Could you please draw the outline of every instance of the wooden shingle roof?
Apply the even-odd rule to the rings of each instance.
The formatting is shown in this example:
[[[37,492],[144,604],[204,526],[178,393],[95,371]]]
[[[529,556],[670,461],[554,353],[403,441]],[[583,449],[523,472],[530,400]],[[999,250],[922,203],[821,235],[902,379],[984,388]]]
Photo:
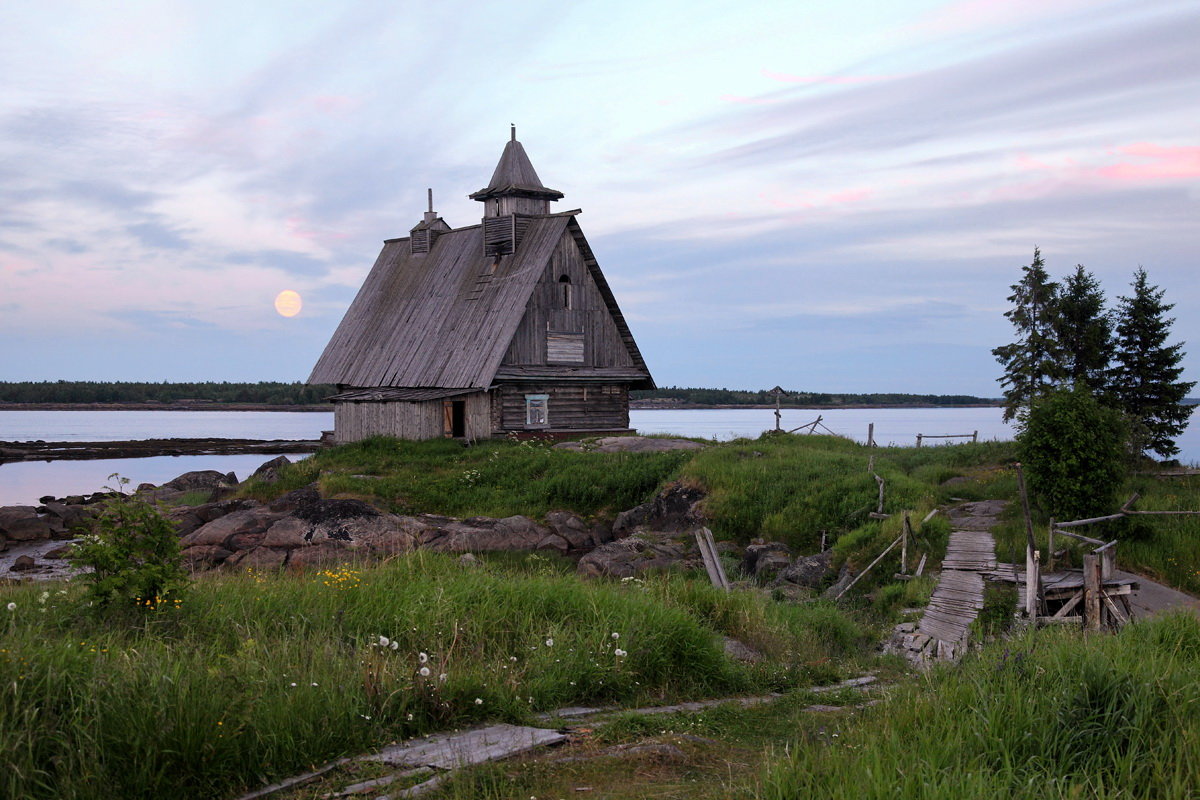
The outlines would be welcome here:
[[[627,379],[640,378],[639,384],[652,380],[615,301],[571,213],[532,217],[517,250],[494,266],[494,259],[483,254],[481,225],[442,232],[428,254],[412,253],[408,238],[388,240],[368,276],[309,377],[308,382],[358,387],[390,387],[456,389],[486,389],[492,385],[542,271],[566,232],[582,243],[584,256],[635,364]]]
[[[471,199],[483,201],[489,198],[509,194],[517,194],[538,197],[549,200],[557,200],[564,196],[562,192],[548,188],[543,185],[521,143],[514,138],[506,144],[497,166],[487,187],[469,195]]]

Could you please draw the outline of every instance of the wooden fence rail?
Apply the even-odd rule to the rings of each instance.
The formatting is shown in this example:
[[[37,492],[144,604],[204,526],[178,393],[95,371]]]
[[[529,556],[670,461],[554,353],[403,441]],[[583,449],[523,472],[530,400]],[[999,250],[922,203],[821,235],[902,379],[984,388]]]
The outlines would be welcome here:
[[[978,442],[978,430],[974,430],[972,434],[936,435],[931,435],[918,433],[916,437],[916,447],[921,447],[924,439],[941,439],[970,438],[974,444]]]

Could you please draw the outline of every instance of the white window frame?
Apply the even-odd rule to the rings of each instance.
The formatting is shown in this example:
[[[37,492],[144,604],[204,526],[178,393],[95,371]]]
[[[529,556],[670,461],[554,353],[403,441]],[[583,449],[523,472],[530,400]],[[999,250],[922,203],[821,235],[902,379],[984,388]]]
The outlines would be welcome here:
[[[525,394],[525,428],[549,428],[549,394]]]

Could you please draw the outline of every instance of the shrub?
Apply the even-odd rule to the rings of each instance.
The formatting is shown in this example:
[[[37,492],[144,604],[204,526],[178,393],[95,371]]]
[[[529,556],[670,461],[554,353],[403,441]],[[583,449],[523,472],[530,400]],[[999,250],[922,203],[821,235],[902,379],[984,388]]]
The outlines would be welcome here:
[[[81,576],[87,587],[83,600],[90,605],[101,607],[124,605],[156,608],[170,596],[175,600],[187,582],[175,526],[152,504],[138,497],[117,496],[107,501],[94,524],[93,533],[84,536],[74,549],[70,559],[77,566],[91,569]],[[123,486],[128,479],[117,478]]]
[[[1030,489],[1047,512],[1056,519],[1071,520],[1109,511],[1115,505],[1116,495],[1125,478],[1125,426],[1117,410],[1103,406],[1082,386],[1056,390],[1034,402],[1023,430],[1018,438],[1018,455],[1024,465]]]

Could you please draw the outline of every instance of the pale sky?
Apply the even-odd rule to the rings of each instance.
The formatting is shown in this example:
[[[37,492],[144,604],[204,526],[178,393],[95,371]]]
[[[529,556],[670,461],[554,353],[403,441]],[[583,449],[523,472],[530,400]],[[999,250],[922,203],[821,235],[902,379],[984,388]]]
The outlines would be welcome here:
[[[420,219],[429,186],[440,214],[454,227],[477,223],[483,207],[465,196],[486,185],[513,123],[544,184],[566,193],[556,210],[583,208],[582,225],[659,385],[999,395],[991,349],[1012,339],[1004,299],[1037,245],[1058,278],[1082,262],[1116,300],[1141,264],[1176,306],[1173,341],[1187,340],[1186,378],[1200,379],[1200,54],[1200,5],[1193,1],[967,0],[960,2],[403,2],[43,2],[0,4],[0,380],[304,380],[387,238],[402,236]],[[292,318],[276,313],[274,299],[284,289],[299,293],[303,308]]]

